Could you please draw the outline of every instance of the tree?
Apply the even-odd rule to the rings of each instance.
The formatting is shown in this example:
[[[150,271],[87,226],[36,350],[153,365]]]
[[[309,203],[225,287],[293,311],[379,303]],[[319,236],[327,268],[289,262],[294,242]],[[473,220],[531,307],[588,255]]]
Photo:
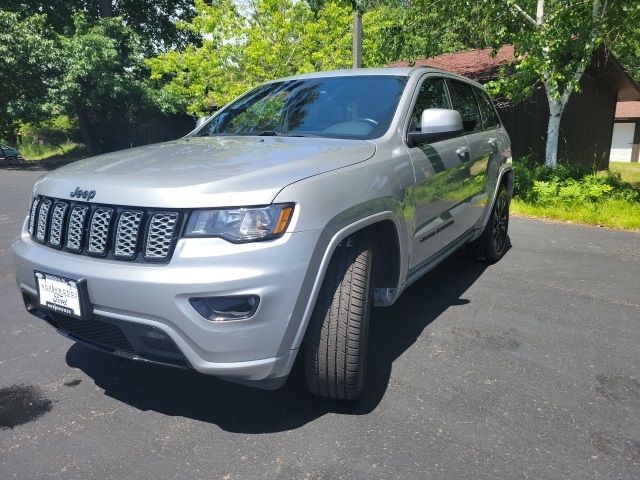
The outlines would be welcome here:
[[[513,13],[521,20],[518,31],[504,32],[503,39],[515,45],[519,60],[517,68],[519,74],[536,78],[542,83],[547,95],[549,110],[545,162],[547,166],[555,168],[558,161],[558,141],[562,114],[572,94],[578,89],[585,70],[591,62],[595,48],[610,42],[618,35],[627,33],[633,36],[640,17],[640,4],[635,0],[582,0],[570,2],[566,0],[527,0],[521,4],[508,0],[508,5]]]
[[[47,29],[44,16],[38,15],[21,20],[18,14],[0,11],[0,83],[0,137],[7,137],[13,143],[18,120],[30,121],[37,120],[42,114],[47,95],[49,82],[59,73],[59,58],[56,39],[52,32]]]
[[[571,95],[580,88],[580,82],[593,57],[594,50],[604,44],[615,51],[619,48],[626,53],[627,64],[632,64],[635,59],[634,53],[640,50],[637,26],[640,21],[640,2],[633,0],[451,0],[445,2],[433,2],[429,0],[414,0],[410,9],[420,9],[422,13],[413,13],[403,24],[404,35],[410,37],[416,30],[419,37],[429,37],[429,31],[440,32],[449,31],[449,42],[441,43],[440,47],[445,51],[454,45],[455,49],[492,47],[496,49],[506,43],[515,46],[516,64],[503,71],[503,78],[489,86],[498,94],[517,100],[530,93],[536,85],[542,85],[546,92],[549,108],[545,162],[550,167],[557,166],[559,132],[562,115]],[[420,50],[405,47],[403,53],[416,53]],[[418,45],[431,42],[418,41]],[[405,42],[413,45],[417,42]]]
[[[189,46],[183,52],[171,51],[148,60],[152,79],[162,85],[166,96],[178,100],[191,115],[200,115],[206,112],[213,101],[221,106],[252,86],[271,79],[305,72],[350,67],[351,25],[350,8],[329,1],[314,13],[307,3],[291,0],[257,0],[242,10],[230,0],[216,0],[212,2],[196,0],[197,14],[188,27],[202,38],[201,47]]]
[[[416,59],[467,49],[486,48],[495,45],[495,33],[492,29],[496,24],[496,17],[485,11],[492,5],[488,1],[452,0],[435,2],[431,0],[413,0],[409,2],[398,0],[371,0],[367,2],[362,2],[365,6],[363,16],[363,65],[368,66],[381,66],[400,59],[412,62]]]
[[[117,18],[106,18],[90,24],[83,15],[76,15],[74,35],[60,37],[62,74],[53,81],[49,91],[49,115],[64,113],[77,119],[84,145],[89,152],[102,151],[127,146],[130,142],[130,133],[147,110],[154,109],[155,98],[147,83],[148,72],[143,62],[140,43],[137,35]]]
[[[192,0],[51,0],[44,2],[33,0],[0,0],[0,60],[4,66],[0,73],[0,134],[13,137],[20,123],[31,123],[36,129],[41,122],[64,113],[80,128],[85,145],[90,152],[111,150],[139,143],[139,137],[150,137],[140,130],[153,118],[176,109],[170,97],[153,89],[143,57],[166,49],[179,48],[192,41],[199,43],[192,31],[178,28],[180,22],[193,18],[194,9]]]
[[[183,48],[189,44],[198,42],[198,38],[190,31],[180,28],[181,22],[188,22],[193,18],[195,11],[193,0],[48,0],[44,3],[40,0],[0,0],[0,10],[17,13],[23,18],[33,15],[43,15],[49,27],[63,35],[72,35],[74,30],[74,16],[81,13],[89,24],[103,18],[120,17],[125,25],[137,33],[144,53],[149,55],[175,48]]]

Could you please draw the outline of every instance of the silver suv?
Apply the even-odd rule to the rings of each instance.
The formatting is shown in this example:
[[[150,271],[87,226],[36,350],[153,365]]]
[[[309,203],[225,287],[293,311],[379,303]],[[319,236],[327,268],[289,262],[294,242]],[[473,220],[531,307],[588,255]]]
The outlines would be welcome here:
[[[283,385],[299,352],[304,362],[308,386],[315,395],[338,399],[358,398],[364,385],[368,325],[371,307],[392,305],[405,289],[465,243],[476,258],[494,263],[508,248],[507,232],[513,179],[509,138],[490,99],[481,86],[465,78],[426,68],[390,68],[326,72],[297,76],[263,84],[236,99],[183,139],[99,156],[58,169],[38,180],[21,236],[13,244],[16,278],[27,309],[72,339],[127,358],[193,368],[200,372],[271,389]]]

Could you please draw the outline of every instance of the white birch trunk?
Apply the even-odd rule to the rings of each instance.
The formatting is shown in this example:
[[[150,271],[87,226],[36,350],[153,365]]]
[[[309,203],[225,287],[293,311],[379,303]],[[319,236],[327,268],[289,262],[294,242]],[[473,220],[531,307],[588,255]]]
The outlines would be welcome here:
[[[545,164],[552,169],[557,167],[559,139],[560,127],[563,109],[564,106],[561,100],[555,100],[549,97],[549,118],[547,132],[547,136],[545,158]]]
[[[592,0],[593,4],[592,17],[594,25],[588,45],[587,54],[574,74],[573,82],[568,85],[563,92],[555,92],[547,82],[550,77],[550,73],[546,71],[543,80],[548,99],[549,111],[545,157],[545,164],[552,168],[556,168],[558,161],[558,154],[560,127],[562,115],[571,95],[580,81],[590,59],[589,55],[593,52],[597,35],[597,23],[603,18],[607,5],[606,0],[603,8],[601,0]],[[545,11],[545,0],[537,0],[536,17],[535,19],[517,4],[511,6],[538,30],[546,24]]]

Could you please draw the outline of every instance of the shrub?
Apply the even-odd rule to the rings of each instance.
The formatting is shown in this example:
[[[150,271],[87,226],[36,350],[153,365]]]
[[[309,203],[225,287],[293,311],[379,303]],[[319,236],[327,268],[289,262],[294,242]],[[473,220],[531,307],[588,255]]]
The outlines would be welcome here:
[[[61,115],[42,120],[38,123],[25,123],[21,124],[18,132],[22,145],[40,145],[59,146],[70,141],[79,141],[78,128],[75,121],[64,115]]]
[[[640,191],[630,184],[622,181],[619,173],[615,173],[608,170],[599,172],[580,166],[560,164],[555,170],[535,162],[530,158],[526,157],[514,163],[515,176],[514,191],[514,196],[529,204],[545,206],[556,204],[589,204],[596,208],[599,202],[606,199],[616,199],[631,202],[640,202]]]

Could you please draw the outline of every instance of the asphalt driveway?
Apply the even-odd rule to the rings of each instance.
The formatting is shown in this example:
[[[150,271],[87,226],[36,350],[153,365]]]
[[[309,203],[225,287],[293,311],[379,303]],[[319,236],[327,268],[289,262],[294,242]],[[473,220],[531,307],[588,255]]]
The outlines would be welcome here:
[[[12,273],[9,246],[27,211],[30,188],[41,172],[0,169],[0,479],[72,478],[233,479],[513,479],[640,478],[640,234],[514,218],[510,228],[512,248],[500,263],[487,267],[471,261],[461,251],[407,291],[395,307],[376,310],[372,323],[368,387],[359,403],[349,406],[322,401],[307,395],[298,369],[283,390],[272,392],[253,390],[189,372],[134,363],[110,357],[71,342],[24,311]]]

